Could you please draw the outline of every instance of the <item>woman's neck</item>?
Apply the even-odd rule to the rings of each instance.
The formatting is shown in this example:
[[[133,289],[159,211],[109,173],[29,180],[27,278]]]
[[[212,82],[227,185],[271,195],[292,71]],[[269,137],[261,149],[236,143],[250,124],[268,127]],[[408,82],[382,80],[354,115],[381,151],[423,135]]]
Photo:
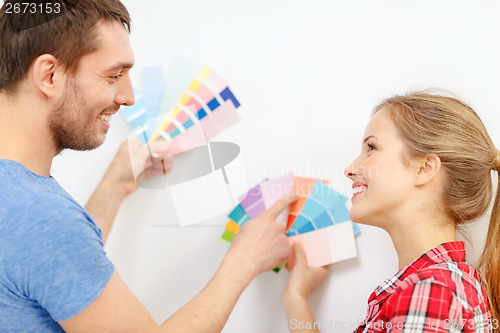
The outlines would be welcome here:
[[[388,232],[392,240],[399,259],[399,271],[414,260],[426,252],[444,243],[449,242],[456,241],[456,229],[454,221],[451,219],[437,216],[432,218],[410,218],[406,219],[400,223],[394,223]]]

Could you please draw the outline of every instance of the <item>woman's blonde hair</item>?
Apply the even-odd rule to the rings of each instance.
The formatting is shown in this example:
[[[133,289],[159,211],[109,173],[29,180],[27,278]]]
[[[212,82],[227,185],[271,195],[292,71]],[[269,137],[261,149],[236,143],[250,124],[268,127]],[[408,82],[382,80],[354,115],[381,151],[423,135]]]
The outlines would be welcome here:
[[[492,201],[492,185],[491,170],[500,170],[500,155],[480,118],[472,108],[457,98],[422,92],[414,92],[406,95],[398,96],[387,99],[374,109],[374,114],[382,109],[387,110],[401,138],[405,144],[404,158],[421,157],[433,153],[438,155],[447,176],[443,197],[445,211],[459,224],[465,223],[476,219],[485,213]],[[499,319],[500,311],[500,185],[498,187],[492,210],[486,244],[479,264],[490,302],[493,318]]]

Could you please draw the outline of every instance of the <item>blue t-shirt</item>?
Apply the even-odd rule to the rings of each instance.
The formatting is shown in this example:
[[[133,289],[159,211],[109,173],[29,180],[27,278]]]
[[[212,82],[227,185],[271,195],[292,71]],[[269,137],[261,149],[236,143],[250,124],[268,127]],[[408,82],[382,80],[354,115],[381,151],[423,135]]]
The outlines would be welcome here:
[[[78,314],[100,295],[114,271],[114,266],[107,257],[103,248],[102,233],[92,218],[52,177],[44,177],[33,173],[19,163],[11,160],[0,159],[0,332],[63,332],[58,322],[64,321]]]

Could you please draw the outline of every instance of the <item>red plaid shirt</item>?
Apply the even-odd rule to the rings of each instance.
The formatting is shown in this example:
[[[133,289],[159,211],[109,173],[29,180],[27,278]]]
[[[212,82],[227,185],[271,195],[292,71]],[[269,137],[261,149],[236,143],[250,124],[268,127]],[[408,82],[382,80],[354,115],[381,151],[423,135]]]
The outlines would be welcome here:
[[[465,250],[463,242],[445,243],[422,255],[391,278],[382,283],[371,295],[368,301],[368,307],[367,316],[355,332],[490,332],[490,328],[499,325],[492,320],[485,289],[480,282],[480,277],[477,271],[465,262]]]

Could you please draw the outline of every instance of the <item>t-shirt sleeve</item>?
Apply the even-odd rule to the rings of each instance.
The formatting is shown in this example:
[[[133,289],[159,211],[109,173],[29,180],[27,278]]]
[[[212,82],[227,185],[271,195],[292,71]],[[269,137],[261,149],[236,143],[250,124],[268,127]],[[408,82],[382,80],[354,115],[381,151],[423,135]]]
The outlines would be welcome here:
[[[102,235],[99,228],[81,207],[68,205],[64,207],[41,205],[30,213],[36,222],[28,225],[33,229],[24,231],[25,238],[10,258],[13,266],[11,270],[11,278],[21,283],[16,283],[24,296],[36,302],[47,311],[54,320],[60,322],[69,319],[82,311],[100,295],[114,271],[114,266],[108,258],[103,248]]]
[[[385,318],[387,331],[394,332],[462,332],[462,325],[466,324],[464,320],[463,306],[458,298],[447,286],[440,282],[431,279],[417,281],[416,283],[396,291],[388,297],[381,309],[384,318]]]

